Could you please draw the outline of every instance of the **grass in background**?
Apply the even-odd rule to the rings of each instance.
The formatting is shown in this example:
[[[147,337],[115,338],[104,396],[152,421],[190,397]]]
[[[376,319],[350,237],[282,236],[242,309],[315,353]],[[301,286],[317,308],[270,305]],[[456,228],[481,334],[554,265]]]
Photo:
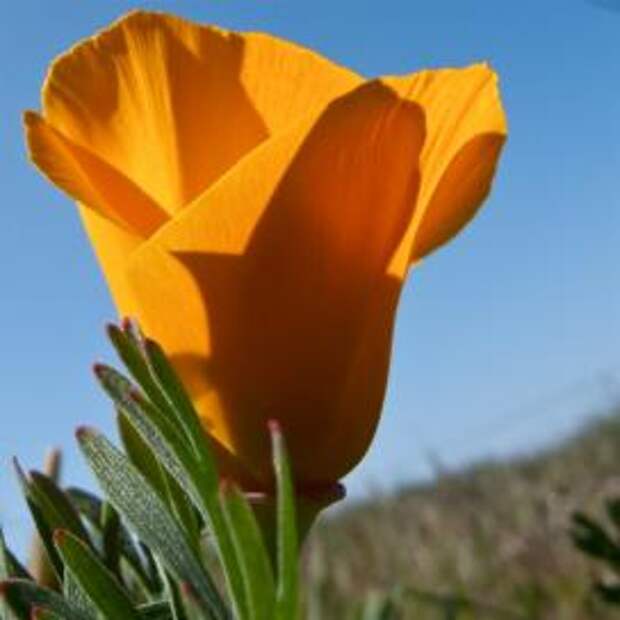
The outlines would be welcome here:
[[[573,511],[580,510],[602,517],[603,499],[620,496],[620,408],[608,416],[592,423],[561,445],[533,456],[505,462],[484,462],[458,473],[441,475],[432,483],[410,486],[392,496],[354,505],[327,519],[317,528],[307,550],[306,569],[310,579],[308,601],[311,620],[348,618],[352,601],[395,592],[396,610],[384,618],[529,618],[578,620],[617,618],[617,610],[603,606],[592,593],[591,584],[600,569],[574,548],[569,533]]]

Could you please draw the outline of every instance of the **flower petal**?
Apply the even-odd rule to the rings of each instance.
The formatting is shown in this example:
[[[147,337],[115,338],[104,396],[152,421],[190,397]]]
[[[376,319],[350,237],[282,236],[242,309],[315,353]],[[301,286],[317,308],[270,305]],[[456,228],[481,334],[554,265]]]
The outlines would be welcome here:
[[[359,80],[354,74],[332,64],[313,53],[266,35],[241,35],[194,24],[172,16],[156,13],[134,12],[56,60],[48,74],[43,95],[44,118],[76,144],[89,150],[127,176],[166,211],[171,214],[186,205],[241,157],[279,128],[350,88]]]
[[[307,115],[315,115],[322,110],[334,99],[349,92],[364,81],[359,75],[323,57],[311,50],[281,39],[262,33],[246,33],[242,35],[244,40],[244,57],[241,75],[241,81],[248,95],[271,135],[283,130],[299,121]]]
[[[464,69],[447,69],[421,72],[404,77],[388,77],[383,80],[404,98],[417,103],[425,110],[427,138],[421,161],[422,180],[415,217],[395,259],[402,266],[409,261],[419,260],[447,241],[464,227],[476,212],[489,191],[498,158],[506,136],[506,122],[497,88],[497,76],[486,64],[477,64]]]
[[[144,237],[149,236],[168,219],[165,213],[144,193],[122,174],[87,150],[72,142],[51,126],[35,112],[27,112],[24,117],[29,154],[32,160],[37,166],[50,180],[77,200],[89,206],[127,230]]]
[[[374,81],[333,102],[321,116],[307,119],[257,149],[137,251],[132,258],[130,275],[140,304],[140,318],[146,331],[163,344],[190,390],[208,429],[229,449],[244,458],[247,466],[266,480],[270,475],[269,448],[265,422],[278,417],[287,431],[297,478],[306,485],[337,480],[361,458],[372,436],[384,394],[395,305],[402,280],[386,275],[388,263],[409,223],[418,189],[418,161],[424,138],[424,115],[415,103],[402,101],[392,90]]]
[[[138,310],[133,289],[127,278],[129,260],[132,254],[145,239],[141,236],[137,235],[118,225],[110,219],[83,205],[78,203],[81,218],[92,245],[110,291],[121,316],[133,317],[137,316]]]

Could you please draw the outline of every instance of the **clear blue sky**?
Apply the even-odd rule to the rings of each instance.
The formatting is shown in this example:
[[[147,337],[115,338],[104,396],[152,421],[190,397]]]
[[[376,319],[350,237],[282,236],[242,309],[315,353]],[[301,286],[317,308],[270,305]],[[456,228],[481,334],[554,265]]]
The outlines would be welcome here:
[[[0,24],[0,176],[2,195],[0,235],[0,343],[1,428],[0,433],[0,517],[16,539],[26,532],[8,460],[15,453],[29,466],[37,466],[48,444],[66,447],[68,481],[90,484],[73,443],[73,429],[81,422],[112,431],[111,409],[89,374],[92,360],[111,358],[102,325],[116,315],[71,202],[48,184],[26,163],[20,124],[21,110],[38,106],[39,88],[47,65],[56,54],[133,7],[157,8],[234,29],[264,30],[303,43],[368,76],[489,60],[499,72],[511,131],[492,197],[468,231],[412,274],[400,306],[390,386],[380,430],[369,456],[348,480],[353,497],[376,485],[382,487],[429,474],[432,462],[449,466],[480,457],[530,449],[558,437],[616,396],[620,354],[620,15],[578,0],[499,2],[495,0],[376,0],[292,2],[281,0],[186,0],[134,3],[122,1],[20,0],[6,4]]]

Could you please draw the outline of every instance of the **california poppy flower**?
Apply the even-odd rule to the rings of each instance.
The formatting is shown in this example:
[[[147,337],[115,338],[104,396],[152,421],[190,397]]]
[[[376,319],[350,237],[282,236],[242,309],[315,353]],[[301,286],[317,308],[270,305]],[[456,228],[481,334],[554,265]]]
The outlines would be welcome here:
[[[55,60],[42,89],[42,113],[26,112],[27,141],[32,160],[49,179],[74,198],[121,315],[136,316],[145,332],[162,344],[186,384],[207,430],[261,486],[271,479],[266,420],[276,418],[283,425],[299,487],[330,485],[352,469],[368,448],[380,415],[388,373],[394,317],[401,288],[410,268],[461,230],[476,212],[489,190],[507,129],[494,74],[485,64],[367,80],[311,51],[266,34],[229,32],[158,13],[134,12]]]

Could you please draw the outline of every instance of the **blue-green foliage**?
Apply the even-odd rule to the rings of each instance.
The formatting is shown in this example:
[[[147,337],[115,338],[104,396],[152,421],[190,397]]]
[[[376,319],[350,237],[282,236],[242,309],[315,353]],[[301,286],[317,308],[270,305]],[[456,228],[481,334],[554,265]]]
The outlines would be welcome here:
[[[213,453],[191,402],[158,344],[143,338],[136,326],[126,323],[122,329],[111,325],[108,335],[132,377],[128,378],[110,367],[98,365],[94,372],[116,407],[124,453],[95,430],[83,428],[78,431],[78,443],[105,496],[105,501],[81,489],[62,490],[52,479],[38,472],[25,473],[16,462],[18,477],[56,581],[48,587],[36,583],[12,556],[0,534],[0,619],[129,620],[297,620],[299,612],[298,577],[298,547],[292,477],[281,433],[274,427],[272,434],[277,485],[276,498],[267,498],[276,513],[275,532],[266,537],[245,494],[231,481],[221,487]],[[220,567],[213,576],[213,548]],[[272,550],[267,539],[278,541]]]

